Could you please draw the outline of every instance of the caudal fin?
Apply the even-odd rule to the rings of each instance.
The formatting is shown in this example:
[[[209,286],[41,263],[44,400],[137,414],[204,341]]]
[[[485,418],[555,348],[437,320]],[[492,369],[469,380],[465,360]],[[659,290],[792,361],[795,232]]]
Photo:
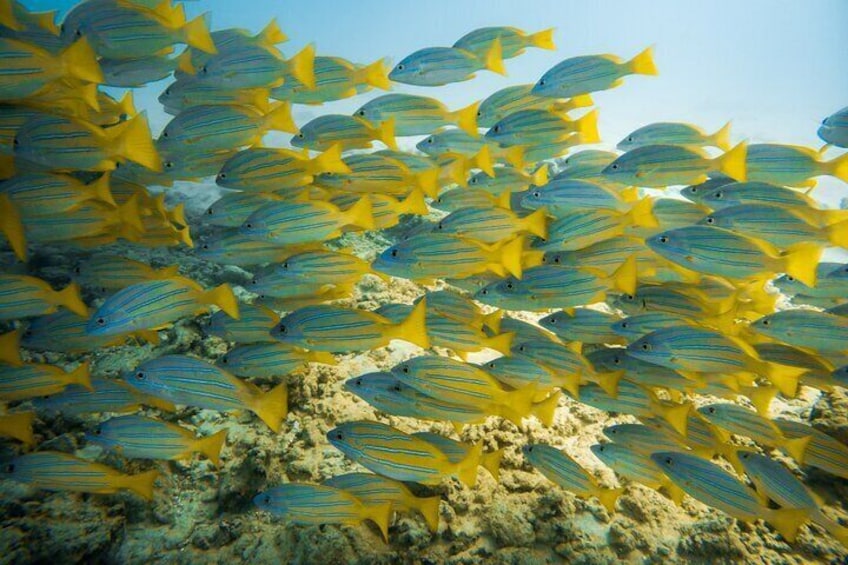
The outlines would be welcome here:
[[[389,90],[391,86],[388,76],[389,71],[386,67],[384,59],[380,59],[358,70],[357,75],[355,79],[357,83],[362,83],[384,90]]]
[[[794,277],[799,281],[812,288],[816,287],[817,273],[817,268],[822,251],[822,247],[814,243],[804,243],[793,246],[787,250],[785,257],[785,269],[786,273]]]
[[[376,128],[374,130],[373,134],[375,139],[381,141],[389,148],[397,152],[398,148],[395,136],[395,122],[394,118],[391,118],[383,122]]]
[[[32,424],[35,416],[34,412],[23,412],[19,413],[15,413],[0,415],[0,436],[10,437],[18,440],[27,445],[32,445],[34,442]]]
[[[558,406],[559,400],[562,395],[561,391],[557,390],[556,391],[543,400],[532,405],[531,412],[546,428],[552,426],[556,410]]]
[[[55,297],[55,304],[62,306],[82,317],[88,316],[88,309],[82,300],[80,293],[80,286],[76,283],[71,283],[60,291],[56,292]]]
[[[513,331],[492,336],[486,339],[484,343],[485,347],[492,349],[501,353],[504,355],[510,355],[512,343],[515,335]]]
[[[717,158],[718,166],[719,170],[729,176],[738,181],[745,181],[747,176],[747,167],[746,163],[747,153],[747,144],[743,141]]]
[[[251,409],[270,429],[276,433],[280,431],[283,421],[287,415],[287,386],[285,382],[278,385],[269,391],[264,393],[258,393],[254,400]]]
[[[554,28],[549,28],[532,34],[528,36],[529,44],[542,49],[555,50],[556,48],[553,38]]]
[[[715,146],[724,151],[731,149],[730,138],[730,134],[731,122],[729,121],[722,127],[709,137],[710,139]]]
[[[22,261],[27,261],[27,256],[26,239],[23,225],[17,208],[12,201],[8,194],[0,194],[0,231],[2,231],[18,259]]]
[[[848,152],[826,163],[827,164],[829,173],[833,176],[845,182],[848,182]]]
[[[618,498],[623,492],[624,488],[617,488],[613,489],[598,487],[594,494],[609,513],[612,514],[615,512],[615,506]]]
[[[500,38],[496,38],[493,42],[491,47],[485,56],[484,62],[485,68],[494,72],[505,76],[506,72],[503,61],[502,52],[502,47]]]
[[[778,391],[778,388],[773,386],[757,386],[749,390],[746,395],[752,403],[759,414],[764,417],[768,418],[770,403],[775,397]]]
[[[429,213],[429,209],[424,198],[424,192],[420,189],[417,188],[410,191],[406,198],[402,201],[398,207],[398,212],[403,214],[426,215]],[[439,173],[434,170],[433,172]]]
[[[451,118],[458,127],[475,137],[479,136],[477,121],[477,117],[479,105],[479,100],[463,108],[451,113]]]
[[[612,276],[613,287],[628,294],[635,294],[637,283],[637,265],[635,256],[631,255],[616,269]]]
[[[201,438],[196,441],[192,447],[192,451],[200,453],[207,457],[216,467],[220,465],[220,453],[227,437],[227,430],[225,429],[212,435]]]
[[[779,389],[782,395],[788,398],[792,398],[796,397],[799,380],[805,369],[796,367],[774,363],[766,363],[765,368],[765,375],[768,380]]]
[[[233,292],[229,284],[225,283],[205,292],[201,296],[201,302],[218,306],[222,310],[229,316],[234,319],[240,319],[238,301]]]
[[[683,437],[687,437],[688,417],[692,406],[688,403],[681,404],[668,406],[669,405],[663,405],[661,411],[662,416],[672,427],[676,431]]]
[[[589,112],[574,122],[576,128],[576,132],[581,136],[581,144],[588,144],[599,143],[601,140],[598,129],[598,110],[596,109]]]
[[[439,188],[439,183],[440,169],[432,169],[430,170],[423,171],[414,175],[415,183],[422,193],[433,199],[438,198]],[[422,214],[428,213],[427,211]]]
[[[62,52],[59,57],[64,67],[66,73],[70,76],[88,82],[98,84],[103,83],[104,79],[94,51],[86,38],[81,38]]]
[[[538,187],[546,185],[549,181],[549,168],[546,162],[536,170],[531,176],[530,181],[532,185]]]
[[[524,237],[520,236],[499,248],[500,259],[499,263],[511,274],[517,278],[521,278],[523,273],[522,258],[524,247]]]
[[[495,176],[490,149],[488,145],[484,145],[476,155],[471,160],[471,165],[484,171],[490,178]]]
[[[439,495],[434,497],[416,499],[417,509],[422,515],[430,531],[434,533],[438,531],[440,503],[441,499]]]
[[[633,74],[654,75],[658,75],[658,71],[653,58],[653,47],[651,46],[642,51],[627,63],[629,69]]]
[[[344,213],[346,225],[353,225],[367,230],[371,230],[375,229],[375,221],[373,216],[371,199],[368,195],[364,195],[349,209]]]
[[[0,335],[0,362],[14,366],[19,366],[23,363],[20,354],[20,328]]]
[[[66,384],[76,384],[82,386],[90,391],[95,391],[91,383],[90,376],[89,362],[86,361],[70,372],[65,374],[65,380]]]
[[[314,69],[315,51],[315,45],[309,44],[303,49],[287,61],[289,73],[302,84],[306,86],[310,89],[314,89],[316,85]]]
[[[800,464],[804,463],[805,454],[808,446],[813,436],[804,436],[802,437],[789,439],[785,439],[781,446],[781,448]]]
[[[363,506],[363,511],[362,520],[366,519],[375,523],[379,528],[385,542],[388,542],[388,533],[389,525],[393,510],[391,501],[380,504]]]
[[[782,509],[769,509],[765,518],[766,522],[775,528],[789,543],[794,542],[799,528],[807,520],[809,513],[807,510],[799,509]]]
[[[460,481],[469,487],[475,487],[477,480],[477,470],[478,464],[481,460],[483,444],[477,443],[469,449],[465,458],[457,464],[455,474]]]
[[[826,231],[829,241],[834,245],[848,250],[848,220],[839,222],[830,225],[826,227]]]
[[[87,185],[86,184],[86,189],[91,191],[90,193],[93,198],[106,203],[112,206],[117,206],[117,205],[112,196],[110,188],[110,173],[108,172],[101,175],[101,177]]]
[[[152,500],[153,496],[154,483],[160,473],[156,470],[149,471],[133,475],[123,475],[115,486],[120,488],[129,490],[148,500]]]
[[[206,22],[207,16],[203,14],[185,24],[182,29],[183,38],[188,45],[210,54],[215,54],[217,51],[211,36]]]
[[[287,41],[288,37],[280,28],[275,17],[269,23],[256,37],[256,38],[260,44],[266,47],[272,47],[277,44]]]
[[[499,480],[500,465],[504,455],[504,449],[502,448],[492,452],[484,453],[481,458],[480,465],[490,473],[497,483]]]
[[[291,105],[287,102],[280,102],[274,106],[270,112],[266,114],[263,120],[263,131],[281,131],[289,133],[297,133],[298,129],[293,119],[291,112]]]
[[[523,228],[530,233],[543,239],[547,239],[548,233],[547,227],[548,221],[544,208],[540,208],[524,218],[521,223]]]
[[[342,145],[337,143],[332,145],[325,151],[310,161],[310,172],[315,175],[325,172],[330,172],[344,174],[350,174],[351,170],[342,159]]]
[[[114,139],[115,155],[133,161],[153,171],[162,171],[162,162],[153,141],[147,120],[146,113],[142,112],[120,126],[114,126],[119,135]]]
[[[430,348],[430,341],[427,333],[426,322],[426,299],[423,299],[415,305],[406,319],[394,327],[390,337],[404,340],[419,346],[424,349]]]

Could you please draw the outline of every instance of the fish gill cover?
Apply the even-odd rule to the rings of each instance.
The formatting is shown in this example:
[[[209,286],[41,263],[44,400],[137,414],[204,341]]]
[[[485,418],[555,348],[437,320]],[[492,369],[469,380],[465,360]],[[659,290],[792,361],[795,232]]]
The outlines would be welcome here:
[[[438,87],[490,72],[501,74],[528,49],[555,50],[554,31],[488,27],[470,31],[451,46],[424,47],[397,61],[354,62],[307,47],[286,57],[278,46],[288,38],[273,19],[260,31],[211,27],[208,13],[191,20],[180,3],[134,0],[86,0],[64,14],[30,12],[17,0],[0,0],[0,223],[5,249],[0,285],[0,562],[450,562],[773,561],[842,561],[848,559],[846,409],[848,374],[848,265],[821,260],[824,250],[848,249],[848,211],[826,207],[811,190],[822,175],[848,182],[848,110],[826,117],[818,131],[823,149],[747,141],[728,124],[711,130],[682,122],[647,123],[603,151],[593,94],[620,87],[621,95],[658,73],[652,47],[625,55],[585,54],[565,58],[530,83],[509,86],[462,107],[441,103]],[[172,117],[155,139],[133,90],[169,77],[157,103]],[[316,113],[304,122],[295,108],[376,93],[351,114]],[[199,214],[168,197],[179,192],[211,203]],[[289,144],[262,142],[268,132],[287,132]],[[424,94],[409,94],[403,85],[433,87]]]

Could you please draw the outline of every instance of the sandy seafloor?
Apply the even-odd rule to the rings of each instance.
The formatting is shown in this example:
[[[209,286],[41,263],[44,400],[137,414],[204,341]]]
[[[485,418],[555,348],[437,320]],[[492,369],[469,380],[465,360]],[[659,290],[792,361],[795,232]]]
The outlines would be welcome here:
[[[41,416],[34,425],[40,449],[54,449],[94,458],[130,473],[156,468],[162,472],[152,504],[132,494],[88,495],[42,492],[8,481],[0,481],[0,563],[362,563],[778,563],[848,563],[848,551],[816,525],[805,526],[794,545],[787,544],[767,525],[740,523],[687,497],[680,509],[654,490],[628,483],[613,516],[595,500],[581,500],[550,482],[523,460],[520,447],[529,441],[549,443],[565,449],[608,486],[615,486],[615,475],[592,456],[588,447],[602,439],[602,427],[615,422],[636,421],[628,416],[614,415],[562,398],[553,427],[545,428],[536,419],[526,419],[522,428],[496,417],[462,432],[463,441],[484,442],[487,451],[505,448],[499,483],[481,469],[477,486],[470,490],[452,479],[435,488],[415,487],[416,494],[442,496],[439,531],[432,535],[418,514],[397,514],[386,545],[374,525],[308,527],[289,525],[254,509],[250,500],[261,490],[289,481],[317,482],[342,473],[362,470],[329,444],[324,434],[338,423],[358,419],[379,420],[409,431],[432,430],[456,438],[452,426],[385,416],[341,388],[344,380],[421,353],[413,346],[395,341],[388,347],[363,354],[338,356],[339,366],[315,365],[288,376],[290,414],[277,435],[250,413],[226,414],[184,406],[174,415],[145,410],[205,435],[226,427],[229,433],[219,469],[205,459],[175,462],[129,461],[84,444],[83,433],[106,416],[94,415],[80,419]],[[118,376],[141,361],[168,353],[187,353],[213,361],[227,350],[227,343],[202,331],[207,316],[181,321],[161,334],[161,345],[131,345],[99,350],[92,355],[94,375]],[[844,390],[822,395],[805,388],[796,400],[772,403],[773,414],[801,419],[848,443],[848,396]],[[245,270],[204,262],[185,249],[148,249],[118,245],[109,249],[160,266],[180,264],[182,273],[209,287],[222,282],[243,286],[251,277]],[[396,280],[390,285],[367,275],[348,304],[370,309],[390,301],[410,302],[424,290],[411,283]],[[848,481],[809,468],[805,482],[828,503],[826,514],[848,521]],[[33,274],[62,285],[75,263],[86,255],[58,247],[41,247],[31,261]],[[212,231],[197,223],[198,214],[214,197],[197,184],[173,191],[169,198],[189,196],[196,242]],[[358,253],[367,257],[389,244],[379,235],[344,237]],[[32,354],[32,361],[72,364],[79,357],[55,354]],[[0,458],[10,455],[11,444],[0,444]],[[84,297],[89,304],[98,296],[88,291]]]

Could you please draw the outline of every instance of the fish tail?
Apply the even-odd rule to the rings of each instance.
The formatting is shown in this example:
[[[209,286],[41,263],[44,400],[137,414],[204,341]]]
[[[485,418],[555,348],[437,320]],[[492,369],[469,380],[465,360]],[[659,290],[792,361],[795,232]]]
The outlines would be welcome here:
[[[506,333],[495,335],[490,337],[485,340],[484,345],[488,348],[492,349],[501,353],[504,355],[510,355],[512,343],[515,335],[514,332],[506,332]]]
[[[67,384],[77,384],[85,388],[90,391],[94,391],[90,378],[89,362],[87,361],[81,364],[70,372],[66,374],[65,379]]]
[[[581,136],[581,144],[588,144],[599,143],[601,140],[598,129],[598,111],[595,109],[576,120],[575,124],[577,133]]]
[[[186,23],[182,29],[182,34],[185,41],[189,46],[210,54],[215,54],[217,51],[208,29],[207,22],[207,14],[203,14],[192,20]]]
[[[395,122],[394,118],[391,118],[383,122],[373,130],[374,138],[382,142],[391,149],[397,151],[398,148],[395,136]]]
[[[251,409],[273,432],[278,433],[281,428],[282,422],[286,417],[288,412],[287,405],[288,400],[287,389],[287,384],[284,382],[266,392],[257,394],[253,400]]]
[[[458,127],[475,137],[479,136],[477,121],[477,117],[479,105],[479,100],[465,107],[450,113],[450,117]]]
[[[101,84],[104,80],[100,67],[97,61],[95,52],[86,38],[81,38],[63,51],[59,56],[60,61],[70,76],[90,83]]]
[[[743,141],[720,156],[716,158],[719,170],[738,181],[745,181],[747,174],[746,155],[747,157],[747,144]]]
[[[429,213],[429,209],[424,198],[424,193],[422,189],[418,188],[413,188],[398,207],[398,212],[403,214],[426,215]]]
[[[0,335],[0,362],[14,366],[20,366],[22,362],[20,355],[20,328]]]
[[[363,513],[361,517],[364,520],[370,520],[377,525],[385,542],[388,542],[388,530],[393,511],[391,502],[371,505],[363,505]]]
[[[845,182],[848,182],[848,153],[846,153],[826,163],[826,164],[831,175]]]
[[[309,354],[308,361],[322,364],[331,365],[337,365],[338,363],[335,357],[331,353],[319,351],[311,351],[307,354]]]
[[[809,511],[802,509],[780,508],[782,509],[765,509],[766,513],[764,519],[773,527],[789,542],[794,542],[799,528],[809,518]]]
[[[480,150],[470,161],[471,166],[481,169],[484,172],[490,177],[494,177],[495,174],[492,161],[491,151],[489,145],[484,145]]]
[[[92,191],[94,198],[100,201],[105,202],[113,206],[117,206],[117,205],[113,198],[110,188],[110,173],[106,172],[99,178],[86,186]]]
[[[805,369],[774,363],[766,362],[765,369],[765,375],[768,380],[779,389],[782,395],[788,398],[793,398],[796,396],[799,380]]]
[[[2,231],[18,259],[22,261],[27,261],[27,256],[26,239],[23,224],[21,220],[17,206],[15,206],[8,194],[0,194],[0,231]]]
[[[605,508],[609,514],[613,514],[615,511],[615,507],[617,500],[624,490],[623,488],[616,488],[612,489],[608,488],[598,487],[594,494]]]
[[[624,371],[614,371],[607,373],[601,373],[596,375],[596,383],[606,394],[615,399],[618,395],[618,389],[619,383],[624,374]]]
[[[503,310],[498,309],[490,313],[483,316],[482,322],[482,326],[490,329],[496,333],[499,333],[500,329],[500,325],[503,317]]]
[[[513,146],[504,150],[503,155],[507,163],[518,169],[524,169],[526,165],[524,158],[525,154],[525,148],[521,146]],[[493,174],[489,176],[494,176],[494,172]]]
[[[291,105],[287,102],[281,102],[274,107],[264,118],[263,123],[265,130],[283,131],[290,133],[296,133],[298,129],[293,119],[291,112]]]
[[[54,301],[56,305],[64,306],[64,307],[80,316],[87,317],[89,312],[87,307],[82,300],[80,293],[80,288],[77,283],[73,282],[60,291],[56,292]]]
[[[154,330],[140,330],[132,333],[133,337],[139,340],[143,340],[154,345],[159,345],[159,340],[158,331]]]
[[[424,349],[430,348],[430,341],[428,337],[426,323],[426,299],[422,299],[419,303],[414,306],[408,317],[399,324],[397,324],[392,332],[392,336],[412,343]]]
[[[187,227],[188,225],[185,216],[185,203],[180,203],[172,209],[168,215],[168,220],[173,224],[183,227]]]
[[[844,248],[842,249],[848,248],[848,220],[839,222],[829,225],[825,228],[829,240],[833,245]]]
[[[124,95],[119,102],[118,107],[122,114],[124,114],[129,117],[133,116],[137,113],[134,102],[134,97],[132,91],[127,91],[125,95]]]
[[[112,129],[120,128],[115,139],[116,155],[135,162],[153,171],[162,171],[162,162],[153,142],[145,113],[142,112],[121,125]]]
[[[372,210],[372,203],[369,195],[364,195],[349,209],[344,213],[346,224],[361,227],[367,230],[371,230],[375,229],[375,223]]]
[[[625,224],[637,227],[649,227],[647,228],[659,227],[659,224],[653,212],[654,204],[654,200],[649,197],[643,197],[635,202],[631,209],[624,215]]]
[[[207,457],[217,468],[220,464],[220,453],[227,437],[227,430],[225,429],[214,434],[199,439],[195,441],[192,447],[192,451],[200,453]]]
[[[440,172],[437,168],[432,170],[424,171],[415,175],[415,182],[420,191],[427,195],[429,197],[434,199],[438,197],[439,187],[439,180]],[[430,211],[425,211],[420,214],[425,215]]]
[[[816,286],[817,270],[817,266],[823,249],[818,245],[811,243],[802,243],[793,246],[788,249],[784,258],[785,262],[785,269],[786,273],[794,277],[811,288]]]
[[[331,172],[345,174],[352,172],[342,159],[342,145],[337,143],[331,146],[325,151],[310,161],[310,171],[313,175],[325,172]]]
[[[280,28],[276,19],[274,17],[257,36],[257,39],[261,45],[268,47],[272,47],[280,43],[287,41],[288,37]]]
[[[522,263],[522,259],[524,244],[524,237],[520,236],[504,245],[498,250],[500,257],[499,263],[510,273],[517,278],[521,278],[523,272]]]
[[[747,397],[752,403],[759,414],[764,417],[768,418],[770,404],[777,394],[778,388],[774,386],[758,386],[751,389],[746,395]]]
[[[585,107],[589,107],[593,105],[594,101],[590,94],[581,94],[572,97],[568,100],[572,110],[573,109]]]
[[[477,480],[477,468],[482,458],[483,443],[481,442],[472,446],[469,450],[465,458],[457,464],[457,478],[466,485],[473,488],[476,484]]]
[[[189,75],[196,75],[196,70],[192,62],[192,51],[189,49],[187,49],[176,58],[176,68],[181,71]]]
[[[16,439],[29,446],[34,444],[32,424],[35,416],[34,412],[19,412],[0,416],[0,435],[2,435]]]
[[[421,514],[431,532],[437,532],[438,530],[440,505],[441,497],[439,496],[417,499],[417,509]]]
[[[117,208],[116,213],[116,217],[120,223],[130,226],[139,232],[144,232],[145,230],[142,220],[138,202],[138,197],[135,195]]]
[[[316,85],[314,69],[315,51],[315,46],[310,44],[288,60],[289,70],[293,77],[310,89],[314,89]]]
[[[92,109],[96,111],[100,111],[100,105],[97,97],[98,91],[98,85],[93,83],[88,83],[78,88],[78,92],[82,100]]]
[[[14,14],[14,6],[12,0],[0,0],[0,25],[1,25],[15,31],[21,31],[25,30],[25,26],[21,24]]]
[[[635,256],[631,255],[617,268],[611,276],[614,288],[629,294],[635,294],[637,283],[637,265]]]
[[[177,230],[178,234],[178,242],[182,242],[184,244],[188,247],[193,248],[194,244],[190,234],[190,230],[188,226],[186,226]]]
[[[531,34],[528,38],[530,45],[540,48],[540,49],[555,50],[556,48],[553,38],[553,35],[555,28],[550,28]]]
[[[540,208],[524,218],[522,222],[524,228],[530,233],[546,240],[548,235],[547,224],[547,218],[544,208]]]
[[[813,436],[804,436],[799,438],[785,439],[780,447],[793,458],[798,464],[803,464],[807,448]]]
[[[654,75],[658,75],[658,71],[653,58],[653,46],[650,46],[638,54],[626,64],[631,73],[635,74]]]
[[[820,519],[816,520],[827,532],[845,547],[848,548],[848,528],[840,525],[835,521],[824,516],[821,516]]]
[[[494,72],[505,76],[506,72],[503,61],[502,52],[502,47],[500,38],[496,38],[493,42],[491,47],[485,55],[483,63],[484,63],[484,68]]]
[[[661,416],[682,436],[686,438],[687,434],[688,418],[691,408],[690,402],[678,405],[670,406],[663,406],[661,410]]]
[[[354,79],[357,84],[366,84],[384,90],[389,90],[391,86],[388,76],[388,70],[383,59],[381,58],[366,66],[358,70]]]
[[[562,395],[561,391],[557,390],[540,402],[533,404],[531,408],[532,414],[546,427],[550,427],[553,423],[556,410],[558,406],[559,400]]]
[[[222,310],[230,317],[234,319],[240,318],[238,301],[233,292],[229,284],[225,283],[210,290],[203,292],[200,298],[201,303],[211,304],[217,306]]]
[[[717,131],[709,137],[715,146],[724,151],[731,149],[730,137],[731,121],[729,121]]]
[[[152,470],[145,472],[132,475],[122,475],[114,479],[114,487],[116,488],[129,490],[148,500],[152,500],[154,484],[160,473],[156,470]]]
[[[538,187],[546,185],[549,181],[549,168],[547,163],[545,163],[534,172],[531,176],[531,184]]]
[[[468,172],[468,167],[465,159],[460,158],[454,160],[445,166],[445,170],[451,181],[462,187],[468,187],[468,182],[467,176]]]
[[[490,473],[497,483],[499,479],[500,464],[504,455],[504,449],[502,448],[492,452],[482,454],[481,458],[480,465]]]
[[[567,373],[558,375],[557,386],[569,394],[573,399],[578,400],[580,395],[579,389],[581,377],[581,372],[574,372],[572,373]],[[615,386],[617,389],[617,381]]]

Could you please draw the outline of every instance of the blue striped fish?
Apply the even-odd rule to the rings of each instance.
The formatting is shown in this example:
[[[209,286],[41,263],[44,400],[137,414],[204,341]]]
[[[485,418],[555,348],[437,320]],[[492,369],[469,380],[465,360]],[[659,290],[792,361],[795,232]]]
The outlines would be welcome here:
[[[349,191],[358,193],[407,195],[411,189],[416,187],[432,198],[437,196],[440,169],[435,165],[423,171],[412,171],[402,162],[390,156],[373,153],[360,153],[345,157],[343,161],[348,170],[345,174],[329,172],[318,175],[314,183],[317,187]]]
[[[72,176],[47,173],[25,173],[16,176],[3,183],[2,191],[7,194],[23,216],[60,214],[76,208],[86,202],[93,200],[115,205],[109,187],[109,176],[105,175],[86,185]]]
[[[623,77],[631,74],[658,75],[653,59],[653,48],[649,47],[627,62],[614,55],[594,55],[573,57],[562,61],[544,73],[532,88],[532,93],[541,96],[556,98],[570,97],[617,87],[623,82]]]
[[[564,310],[552,313],[539,320],[541,326],[551,331],[565,342],[574,341],[595,344],[612,344],[622,342],[621,338],[613,331],[611,326],[619,320],[619,316],[601,311],[588,308],[575,308],[572,313]]]
[[[222,411],[242,410],[247,409],[254,413],[274,431],[278,432],[287,413],[287,391],[285,382],[267,392],[216,367],[201,360],[183,355],[165,355],[142,363],[125,376],[125,381],[137,390],[169,402]]]
[[[690,402],[680,403],[662,401],[649,389],[624,379],[620,380],[614,377],[610,380],[613,384],[606,382],[604,377],[599,377],[599,382],[604,383],[603,387],[598,384],[592,383],[581,386],[579,400],[583,403],[603,411],[625,413],[641,418],[648,418],[659,416],[668,422],[676,432],[685,437],[687,436],[688,416],[692,406]]]
[[[820,138],[827,143],[839,147],[848,147],[848,106],[832,114],[824,119],[817,133]]]
[[[575,120],[561,114],[542,109],[528,109],[513,113],[500,120],[486,132],[485,137],[503,146],[513,146],[532,145],[565,141],[575,134],[579,134],[581,142],[587,144],[598,143],[600,139],[597,127],[598,111],[594,110]]]
[[[466,207],[455,211],[440,220],[434,229],[435,232],[451,234],[490,244],[494,244],[524,232],[534,235],[543,239],[547,237],[547,217],[545,211],[541,209],[523,217],[519,217],[515,212],[499,207],[485,206],[481,207]]]
[[[696,320],[671,312],[657,311],[646,312],[629,316],[611,323],[611,331],[627,339],[627,341],[633,341],[641,337],[654,331],[680,325],[691,323]]]
[[[274,99],[291,101],[290,103],[317,105],[327,102],[349,98],[376,88],[387,90],[391,87],[387,75],[388,71],[382,58],[367,65],[356,64],[340,57],[319,56],[314,58],[313,67],[314,83],[310,85],[302,84],[292,72],[287,72],[284,76],[284,82],[271,90],[271,95]]]
[[[499,90],[489,96],[480,103],[477,113],[477,122],[482,127],[491,127],[508,115],[521,110],[532,109],[544,109],[559,113],[566,113],[572,110],[593,105],[593,101],[590,95],[579,95],[571,98],[558,100],[553,98],[532,94],[533,84],[523,84],[507,87]]]
[[[746,161],[749,180],[766,182],[786,186],[803,188],[816,186],[816,176],[830,175],[848,183],[848,156],[843,154],[829,161],[822,160],[821,153],[808,147],[789,145],[762,143],[749,146]]]
[[[288,201],[288,196],[266,193],[246,192],[231,192],[223,195],[206,209],[204,213],[204,221],[211,225],[234,228],[238,228],[256,211],[277,202]]]
[[[66,310],[60,311],[33,319],[30,324],[23,332],[21,336],[21,345],[29,349],[53,351],[67,353],[76,353],[89,351],[94,348],[105,347],[123,344],[129,336],[140,340],[144,340],[154,344],[158,343],[158,334],[154,331],[139,331],[128,334],[122,334],[111,336],[92,336],[86,332],[89,316],[82,317],[73,312]]]
[[[54,312],[61,306],[81,316],[87,316],[88,310],[80,296],[80,289],[77,284],[72,283],[60,291],[54,291],[47,282],[31,276],[8,274],[0,274],[0,319],[5,320],[19,319],[47,314]]]
[[[392,93],[380,96],[369,101],[355,111],[353,115],[363,119],[374,125],[390,120],[394,121],[396,135],[405,136],[428,135],[440,127],[454,124],[472,135],[478,135],[477,124],[477,103],[450,112],[445,105],[436,99],[424,96],[401,93]]]
[[[25,364],[17,366],[7,365],[0,365],[0,399],[7,401],[15,401],[53,394],[61,391],[69,385],[77,384],[91,389],[89,366],[86,361],[68,373],[58,366],[43,364]]]
[[[76,384],[70,385],[60,392],[45,397],[33,398],[32,403],[37,411],[50,414],[58,413],[68,416],[78,416],[86,414],[106,412],[119,413],[135,412],[144,405],[153,406],[162,410],[171,412],[175,411],[174,405],[170,403],[141,393],[130,387],[120,380],[92,376],[90,380],[91,388]]]
[[[286,74],[293,75],[299,82],[312,87],[315,83],[314,69],[315,51],[314,45],[309,45],[286,61],[275,48],[257,44],[244,44],[233,46],[206,60],[202,58],[196,61],[196,55],[192,55],[192,65],[196,67],[198,80],[214,84],[223,89],[234,90],[245,88],[273,88],[282,84]]]
[[[532,359],[518,356],[508,356],[493,358],[480,366],[499,382],[516,389],[524,388],[532,384],[536,386],[538,393],[534,400],[538,401],[547,397],[551,389],[560,387],[570,391],[574,396],[578,396],[579,379],[578,375],[560,373]]]
[[[710,177],[706,174],[716,169],[738,181],[746,181],[746,143],[742,142],[719,156],[712,159],[704,149],[675,145],[648,145],[635,148],[622,155],[603,169],[602,174],[613,181],[647,187],[664,188],[670,185],[693,185],[707,181]]]
[[[369,519],[378,526],[382,534],[384,541],[388,541],[388,530],[393,506],[388,502],[380,504],[366,505],[354,495],[342,489],[328,486],[298,483],[289,483],[260,492],[252,501],[260,509],[282,518],[289,523],[304,525],[337,524],[355,525]]]
[[[356,117],[338,114],[326,114],[313,119],[302,127],[291,140],[291,144],[296,147],[301,147],[316,151],[324,151],[337,144],[344,150],[370,148],[373,141],[382,141],[389,149],[397,150],[393,121],[389,120],[374,126]]]
[[[208,333],[227,341],[239,343],[256,343],[267,342],[271,343],[275,341],[270,334],[271,329],[280,321],[280,316],[269,308],[256,304],[239,304],[239,319],[232,319],[225,312],[220,310],[212,315],[209,320]]]
[[[4,37],[0,41],[0,55],[5,63],[0,73],[0,97],[5,100],[11,100],[28,97],[36,93],[54,80],[66,78],[72,80],[79,80],[98,84],[103,81],[103,76],[96,59],[96,56],[87,38],[80,39],[56,55],[34,44]]]
[[[639,424],[614,424],[603,429],[604,435],[614,442],[614,444],[628,449],[634,452],[647,456],[656,451],[681,451],[687,447],[676,434],[665,432],[660,428]]]
[[[331,365],[336,365],[336,360],[332,355],[325,352],[311,351],[296,348],[276,341],[272,343],[259,343],[239,345],[229,351],[219,359],[218,364],[237,376],[250,377],[271,378],[286,375],[309,363],[319,363]]]
[[[430,443],[418,437],[404,433],[389,425],[368,421],[355,421],[339,425],[327,433],[329,442],[355,462],[378,474],[400,481],[435,485],[451,475],[472,488],[476,483],[478,463],[482,452],[482,444],[478,443],[470,449],[467,457],[458,463],[454,463],[439,449]]]
[[[848,318],[830,313],[799,309],[797,310],[784,310],[758,319],[752,322],[750,327],[757,333],[783,342],[798,347],[806,348],[821,352],[843,353],[848,352]]]
[[[738,182],[724,183],[710,190],[704,191],[700,196],[699,201],[715,210],[738,205],[756,203],[790,208],[809,209],[817,209],[821,206],[816,200],[803,192],[786,187],[763,182],[748,181],[750,182]],[[840,214],[836,211],[822,211],[823,216],[828,217],[832,214]]]
[[[389,74],[389,79],[396,82],[418,86],[439,86],[451,83],[466,81],[474,77],[477,71],[486,69],[501,74],[505,74],[500,39],[495,39],[485,53],[480,55],[455,47],[431,47],[418,50],[402,59]]]
[[[0,414],[0,436],[15,439],[21,442],[27,446],[31,446],[35,443],[33,433],[32,425],[35,415],[33,412],[16,412],[14,413]]]
[[[119,289],[138,283],[178,275],[179,266],[175,265],[159,269],[155,269],[146,263],[118,255],[98,254],[90,257],[74,268],[74,278],[82,285],[90,288]]]
[[[668,495],[679,507],[682,503],[684,492],[668,479],[654,461],[651,460],[649,454],[641,453],[624,446],[613,443],[591,445],[590,449],[595,456],[618,474],[629,480],[656,490],[664,489]]]
[[[260,87],[235,90],[223,90],[217,85],[208,81],[200,80],[194,76],[186,76],[168,85],[158,97],[158,101],[162,104],[167,114],[175,115],[190,107],[202,105],[226,105],[253,106],[259,110],[265,112],[269,110],[270,89]]]
[[[204,241],[196,247],[198,256],[206,260],[225,265],[247,266],[284,261],[288,257],[303,249],[266,241],[256,240],[234,230],[229,232],[225,231],[219,235]]]
[[[725,151],[730,149],[729,137],[730,133],[730,122],[712,134],[708,134],[700,128],[691,124],[676,122],[657,122],[639,128],[629,134],[617,144],[617,148],[622,151],[628,151],[638,147],[650,145],[675,145],[701,147],[708,146],[714,146]]]
[[[316,250],[291,255],[282,262],[256,273],[249,287],[251,291],[267,296],[283,298],[293,296],[324,293],[337,288],[351,288],[364,275],[372,272],[369,263],[350,253],[325,250]]]
[[[515,57],[521,54],[529,47],[551,50],[555,49],[553,38],[553,27],[533,33],[528,33],[512,26],[493,26],[479,28],[467,33],[454,43],[454,47],[467,50],[474,53],[479,57],[483,57],[490,49],[495,40],[500,41],[503,59]]]
[[[351,169],[341,160],[341,145],[333,145],[313,159],[301,152],[278,148],[253,147],[240,151],[227,160],[222,166],[216,177],[216,183],[223,187],[247,191],[273,192],[289,188],[298,188],[311,184],[320,173],[349,173]]]
[[[848,478],[848,447],[844,443],[809,425],[784,418],[775,418],[774,422],[786,438],[795,439],[809,437],[809,442],[804,452],[804,464],[818,468],[838,477]]]
[[[412,436],[422,439],[441,450],[449,459],[452,463],[458,463],[466,459],[474,447],[468,444],[431,432],[416,432]],[[503,449],[499,449],[495,451],[481,454],[478,465],[491,474],[495,481],[499,480],[500,466],[503,455]]]
[[[19,328],[0,334],[0,363],[12,366],[19,366],[23,364],[20,354],[20,348],[22,333]]]

